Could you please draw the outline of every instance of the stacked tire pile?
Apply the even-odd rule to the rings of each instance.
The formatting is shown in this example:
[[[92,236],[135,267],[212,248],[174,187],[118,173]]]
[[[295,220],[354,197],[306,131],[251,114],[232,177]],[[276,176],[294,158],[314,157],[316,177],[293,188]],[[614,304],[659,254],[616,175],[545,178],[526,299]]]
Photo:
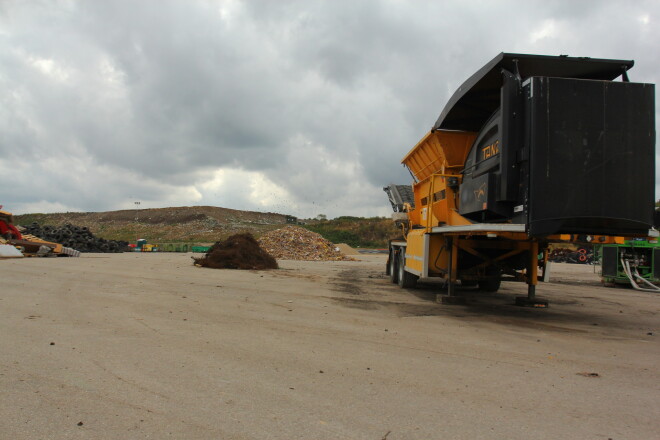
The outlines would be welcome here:
[[[127,251],[128,246],[128,242],[122,241],[108,240],[96,237],[91,233],[87,227],[68,224],[59,227],[47,225],[41,226],[35,222],[28,226],[24,226],[24,233],[31,234],[44,240],[59,243],[66,247],[72,248],[81,252],[104,253],[114,253]]]

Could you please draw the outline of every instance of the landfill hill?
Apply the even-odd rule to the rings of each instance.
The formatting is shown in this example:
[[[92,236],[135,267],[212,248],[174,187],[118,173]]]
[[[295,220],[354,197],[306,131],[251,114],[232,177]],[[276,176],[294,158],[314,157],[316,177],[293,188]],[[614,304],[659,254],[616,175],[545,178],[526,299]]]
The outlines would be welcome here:
[[[208,206],[194,206],[192,207],[177,207],[131,210],[100,212],[75,212],[44,214],[26,214],[14,216],[14,223],[21,225],[28,225],[34,222],[44,225],[61,226],[68,223],[79,226],[85,226],[97,236],[109,239],[135,242],[136,238],[145,238],[151,243],[168,242],[211,243],[236,233],[249,232],[257,236],[264,232],[283,227],[287,222],[287,216],[283,214],[255,212]]]
[[[102,212],[77,212],[42,214],[26,214],[13,216],[17,225],[27,225],[36,222],[42,225],[61,226],[69,224],[88,228],[96,236],[111,240],[120,240],[135,242],[136,238],[145,238],[150,243],[166,243],[170,242],[203,243],[211,244],[237,233],[249,232],[257,238],[269,231],[281,228],[287,225],[287,214],[235,210],[227,208],[207,206],[194,206],[147,209],[139,209],[136,222],[136,210],[126,210]],[[353,247],[372,248],[385,248],[389,239],[396,238],[400,235],[391,219],[380,217],[369,218],[353,217],[339,217],[332,220],[304,220],[304,227],[320,234],[326,239],[334,243],[346,243]]]
[[[402,238],[402,232],[398,229],[390,218],[382,217],[363,218],[359,217],[344,216],[329,220],[313,222],[309,222],[305,227],[310,230],[319,233],[326,239],[336,244],[345,243],[356,248],[387,248],[389,239],[395,239]]]

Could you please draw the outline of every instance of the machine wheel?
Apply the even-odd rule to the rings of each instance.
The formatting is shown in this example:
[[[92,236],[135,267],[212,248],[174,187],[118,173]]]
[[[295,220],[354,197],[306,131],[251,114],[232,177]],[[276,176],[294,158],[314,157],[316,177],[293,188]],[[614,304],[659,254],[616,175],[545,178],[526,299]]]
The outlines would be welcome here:
[[[405,270],[405,252],[403,248],[399,254],[398,269],[398,283],[400,287],[405,288],[414,288],[419,277],[406,271]]]
[[[485,274],[487,278],[481,279],[478,282],[478,286],[479,290],[487,292],[496,292],[499,290],[501,283],[501,270],[495,266],[491,266],[486,269]]]
[[[498,276],[498,278],[494,278],[484,279],[479,280],[478,283],[479,290],[487,292],[497,292],[499,289],[501,284],[501,280]]]
[[[398,257],[396,253],[394,248],[390,249],[389,266],[389,274],[391,282],[394,284],[398,283]]]

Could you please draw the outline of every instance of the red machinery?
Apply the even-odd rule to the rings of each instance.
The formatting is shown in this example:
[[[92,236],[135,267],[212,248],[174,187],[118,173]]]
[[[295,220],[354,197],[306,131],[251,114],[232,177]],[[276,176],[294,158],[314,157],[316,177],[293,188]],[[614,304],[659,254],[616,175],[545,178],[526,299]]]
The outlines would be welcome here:
[[[11,213],[1,210],[2,206],[0,204],[0,236],[8,240],[15,239],[19,240],[23,238],[21,233],[18,230],[13,224],[13,216]]]

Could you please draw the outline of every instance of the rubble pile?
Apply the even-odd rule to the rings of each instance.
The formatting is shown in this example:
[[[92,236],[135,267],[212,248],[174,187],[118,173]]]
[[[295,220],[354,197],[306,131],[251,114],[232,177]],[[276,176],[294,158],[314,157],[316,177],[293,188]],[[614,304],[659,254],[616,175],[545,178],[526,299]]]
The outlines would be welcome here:
[[[259,244],[250,233],[244,233],[231,236],[224,241],[217,241],[202,258],[193,258],[195,266],[223,269],[242,269],[251,270],[278,269],[277,261],[263,249],[259,245]]]
[[[127,248],[128,242],[122,241],[108,240],[94,236],[87,227],[68,224],[59,227],[46,225],[42,226],[35,222],[27,226],[22,226],[24,234],[30,234],[48,241],[61,244],[65,247],[71,248],[83,252],[106,253],[115,252],[124,252]]]
[[[337,247],[331,242],[325,239],[319,234],[297,226],[286,226],[286,227],[269,232],[263,235],[258,239],[259,243],[266,251],[277,259],[296,260],[327,261],[342,261],[340,260],[352,261],[353,259],[341,253]]]

